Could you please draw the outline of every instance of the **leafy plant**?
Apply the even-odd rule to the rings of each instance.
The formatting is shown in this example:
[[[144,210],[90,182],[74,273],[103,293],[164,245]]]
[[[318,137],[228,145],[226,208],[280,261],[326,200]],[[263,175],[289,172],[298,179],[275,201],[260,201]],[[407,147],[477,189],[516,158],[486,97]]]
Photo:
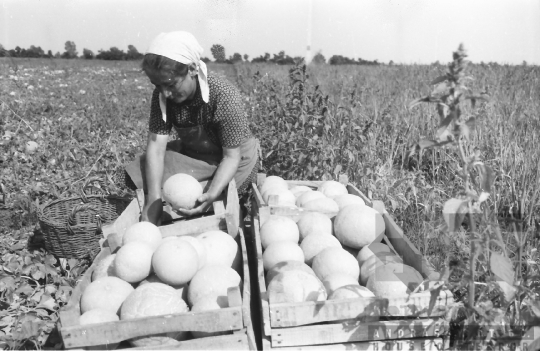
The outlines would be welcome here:
[[[72,259],[67,260],[67,264],[64,268],[55,257],[46,253],[43,249],[35,250],[27,249],[29,237],[27,233],[15,231],[12,236],[6,236],[1,239],[0,246],[0,259],[2,263],[0,270],[0,292],[2,308],[0,312],[0,337],[4,348],[15,349],[39,349],[46,345],[58,349],[62,347],[62,342],[56,331],[59,309],[68,302],[72,290],[76,285],[77,279],[89,265],[89,261]]]
[[[465,48],[461,44],[456,51],[446,73],[432,81],[433,90],[428,96],[412,101],[411,108],[421,103],[435,103],[439,117],[439,125],[434,139],[425,139],[413,145],[409,153],[409,158],[416,152],[431,148],[457,147],[461,163],[455,165],[460,187],[455,196],[444,203],[442,213],[448,229],[444,239],[450,245],[450,240],[459,238],[465,219],[469,252],[467,264],[456,263],[446,266],[441,278],[442,283],[458,293],[466,291],[452,311],[453,320],[462,324],[456,342],[458,348],[480,341],[485,346],[499,338],[521,333],[525,323],[520,316],[522,303],[528,303],[536,298],[536,294],[527,287],[530,282],[538,279],[537,271],[531,270],[522,271],[522,257],[521,252],[526,242],[526,232],[514,232],[519,246],[518,255],[512,255],[507,246],[496,217],[487,204],[496,179],[495,171],[482,161],[480,150],[471,143],[471,136],[476,124],[476,116],[464,113],[461,102],[470,100],[473,111],[477,101],[488,101],[488,94],[474,94],[464,83],[472,77],[465,76],[467,65]],[[462,279],[452,280],[450,275],[459,275]],[[443,285],[439,285],[434,289],[441,289]]]

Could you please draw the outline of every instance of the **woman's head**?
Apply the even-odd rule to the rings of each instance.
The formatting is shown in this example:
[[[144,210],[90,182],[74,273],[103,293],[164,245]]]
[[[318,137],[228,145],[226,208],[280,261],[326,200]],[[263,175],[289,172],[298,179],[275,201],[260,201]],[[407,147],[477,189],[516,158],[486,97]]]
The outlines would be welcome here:
[[[196,92],[197,84],[197,69],[195,64],[184,64],[163,56],[149,53],[145,55],[142,64],[142,69],[151,81],[165,97],[177,103],[181,103],[192,98]]]
[[[180,32],[161,33],[152,42],[143,60],[142,68],[147,75],[165,97],[178,103],[191,99],[194,95],[196,91],[198,82],[201,89],[202,96],[204,101],[208,101],[208,88],[206,66],[200,59],[203,50],[193,35],[187,32],[178,31]]]

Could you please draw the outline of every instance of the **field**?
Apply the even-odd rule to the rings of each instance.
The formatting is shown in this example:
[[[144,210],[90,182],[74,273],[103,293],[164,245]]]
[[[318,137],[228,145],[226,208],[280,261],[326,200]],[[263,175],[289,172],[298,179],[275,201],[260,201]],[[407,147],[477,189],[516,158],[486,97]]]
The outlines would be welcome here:
[[[411,102],[430,93],[434,87],[429,83],[446,72],[446,65],[382,66],[280,66],[264,64],[210,65],[209,70],[235,83],[244,96],[253,131],[260,140],[263,171],[290,179],[319,180],[334,179],[343,174],[372,199],[381,200],[406,234],[443,276],[444,284],[451,288],[460,302],[450,314],[453,319],[453,346],[458,347],[471,340],[485,341],[518,335],[531,323],[540,324],[540,286],[538,245],[540,241],[539,195],[540,191],[540,68],[536,66],[469,65],[466,73],[475,79],[465,82],[472,91],[483,92],[490,97],[488,101],[478,101],[474,110],[467,101],[462,104],[463,117],[474,117],[470,132],[457,142],[434,148],[419,149],[414,147],[423,138],[433,139],[441,122],[434,104],[423,104],[410,108]],[[50,59],[2,59],[0,63],[0,184],[0,255],[2,263],[0,274],[0,345],[6,348],[62,347],[54,328],[58,309],[66,302],[77,276],[83,272],[88,262],[71,260],[64,266],[42,250],[32,234],[36,223],[36,206],[51,200],[77,194],[84,180],[91,175],[102,175],[112,192],[126,191],[115,184],[115,173],[145,148],[150,95],[153,88],[135,62],[114,62]],[[459,223],[448,220],[447,201],[453,198],[464,202]],[[27,150],[29,140],[38,143],[37,151]],[[483,191],[489,197],[478,200]]]

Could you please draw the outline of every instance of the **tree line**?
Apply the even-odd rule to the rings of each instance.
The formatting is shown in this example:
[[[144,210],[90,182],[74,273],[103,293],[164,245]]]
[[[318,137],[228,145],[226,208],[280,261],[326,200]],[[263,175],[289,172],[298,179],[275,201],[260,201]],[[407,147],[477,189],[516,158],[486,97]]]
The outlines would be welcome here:
[[[13,49],[7,50],[0,43],[0,57],[46,58],[83,59],[118,60],[140,60],[144,56],[132,45],[128,45],[127,52],[116,47],[112,47],[108,50],[99,50],[96,55],[91,49],[84,48],[82,54],[79,55],[76,45],[73,41],[66,41],[64,53],[56,52],[54,55],[50,49],[46,52],[39,46],[31,45],[27,50],[18,46]],[[224,63],[233,64],[242,62],[263,63],[272,63],[280,65],[288,65],[305,59],[300,56],[291,57],[281,50],[278,54],[265,53],[249,60],[249,55],[237,53],[227,57],[224,46],[220,44],[214,44],[211,48],[211,53],[216,63]],[[312,63],[319,64],[341,65],[345,64],[349,65],[353,64],[360,65],[378,65],[377,60],[371,61],[360,59],[355,60],[341,55],[333,55],[327,60],[320,51],[312,59]],[[207,57],[202,57],[203,62],[213,62]]]

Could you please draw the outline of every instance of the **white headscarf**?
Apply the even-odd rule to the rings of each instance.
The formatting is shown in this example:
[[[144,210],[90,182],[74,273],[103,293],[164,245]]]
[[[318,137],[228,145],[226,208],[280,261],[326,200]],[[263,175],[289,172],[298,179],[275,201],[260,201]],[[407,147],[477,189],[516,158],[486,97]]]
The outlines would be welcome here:
[[[175,31],[177,32],[161,33],[155,38],[150,45],[146,53],[160,55],[187,65],[194,63],[197,69],[198,79],[203,101],[208,102],[209,98],[209,90],[206,64],[200,59],[203,52],[203,48],[199,44],[195,37],[191,33],[183,31]],[[162,112],[164,121],[166,121],[166,98],[160,93],[160,105]]]

